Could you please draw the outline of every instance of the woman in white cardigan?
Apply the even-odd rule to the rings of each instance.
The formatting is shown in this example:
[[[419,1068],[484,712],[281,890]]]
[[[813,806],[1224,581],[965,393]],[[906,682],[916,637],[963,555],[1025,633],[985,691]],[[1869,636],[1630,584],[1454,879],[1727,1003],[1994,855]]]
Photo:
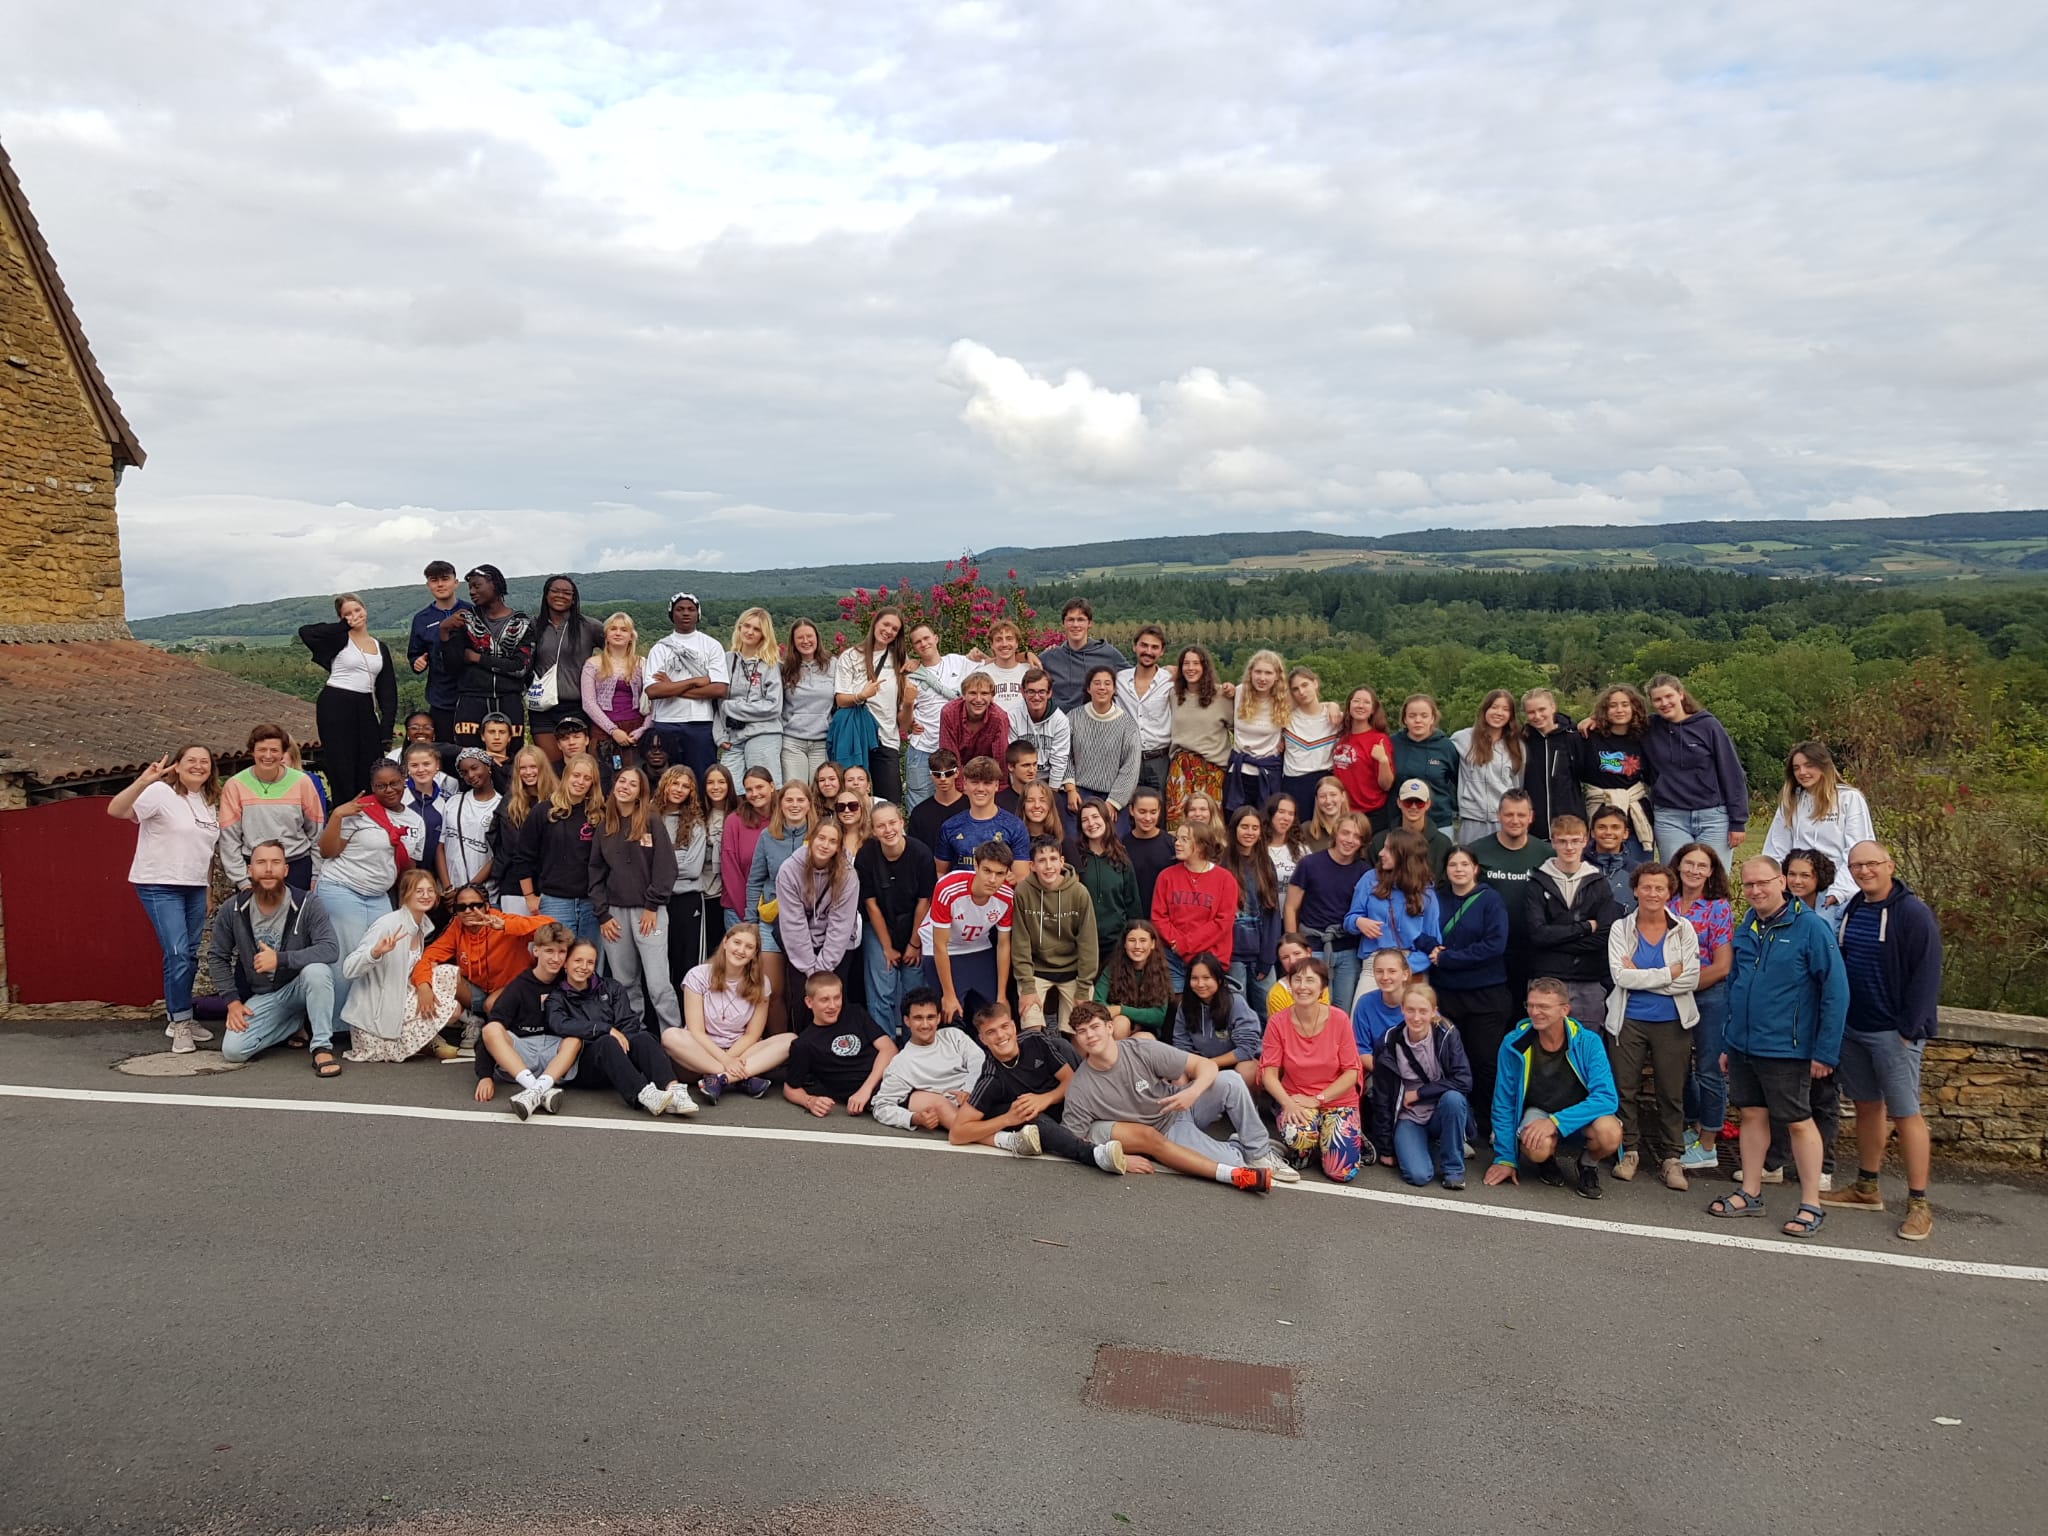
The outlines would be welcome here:
[[[438,998],[434,1017],[420,1017],[411,972],[432,934],[431,915],[441,900],[435,878],[426,870],[416,867],[405,870],[397,881],[397,909],[372,923],[354,950],[342,958],[342,970],[352,983],[340,1017],[351,1034],[350,1062],[393,1062],[407,1060],[436,1038],[440,1025],[453,1015],[454,966],[436,968],[437,993],[445,973],[448,996]],[[452,1059],[454,1046],[445,1051]]]
[[[1843,782],[1829,749],[1821,742],[1809,741],[1796,745],[1790,753],[1779,805],[1765,838],[1762,853],[1781,862],[1793,848],[1810,848],[1826,854],[1835,866],[1836,877],[1828,893],[1844,904],[1858,889],[1849,873],[1848,851],[1858,842],[1877,840],[1869,804],[1862,792]]]
[[[1683,1167],[1684,1090],[1691,1063],[1694,1027],[1699,1017],[1694,995],[1700,976],[1699,943],[1693,925],[1669,911],[1678,882],[1668,866],[1653,862],[1638,866],[1629,877],[1639,905],[1611,927],[1608,944],[1610,971],[1614,982],[1605,1019],[1623,1126],[1623,1150],[1616,1167],[1616,1178],[1633,1179],[1646,1145],[1667,1187],[1681,1192],[1689,1187]],[[1645,1062],[1652,1074],[1655,1116],[1642,1124],[1638,1103]]]

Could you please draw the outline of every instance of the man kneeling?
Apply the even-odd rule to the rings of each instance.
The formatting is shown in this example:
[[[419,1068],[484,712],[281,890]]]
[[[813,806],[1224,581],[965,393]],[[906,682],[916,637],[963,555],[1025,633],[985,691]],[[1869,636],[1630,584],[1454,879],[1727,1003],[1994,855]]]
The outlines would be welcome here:
[[[1622,1137],[1618,1096],[1604,1046],[1594,1033],[1569,1016],[1569,990],[1562,980],[1545,977],[1530,981],[1527,997],[1528,1018],[1508,1034],[1499,1051],[1493,1109],[1496,1159],[1483,1178],[1486,1185],[1519,1182],[1519,1169],[1530,1166],[1546,1184],[1561,1185],[1568,1182],[1556,1159],[1560,1150],[1570,1150],[1578,1161],[1574,1192],[1590,1200],[1602,1197],[1597,1161],[1618,1152]],[[1514,1142],[1506,1140],[1509,1127],[1520,1128]]]
[[[1050,1031],[1040,1029],[1021,1034],[1006,1004],[999,1002],[979,1007],[973,1022],[987,1057],[980,1076],[950,1127],[949,1138],[954,1145],[990,1144],[1019,1156],[1034,1157],[1046,1151],[1117,1175],[1126,1171],[1127,1159],[1122,1145],[1113,1139],[1096,1146],[1066,1129],[1057,1116],[1079,1061],[1071,1046]]]
[[[909,992],[904,999],[904,1021],[910,1037],[888,1065],[874,1097],[872,1113],[876,1122],[900,1129],[944,1129],[950,1132],[985,1061],[983,1050],[958,1029],[941,1031],[941,1003],[935,991],[920,987]]]
[[[325,909],[303,892],[289,887],[287,861],[282,843],[267,840],[251,850],[247,866],[250,888],[231,897],[215,915],[209,951],[210,972],[229,1007],[221,1053],[227,1062],[242,1063],[290,1037],[302,1024],[310,1033],[309,1058],[318,1077],[338,1077],[343,1067],[333,1044],[335,1015],[333,970],[340,960],[340,947]]]
[[[564,1090],[558,1085],[573,1081],[584,1041],[550,1034],[546,1020],[548,999],[558,987],[574,935],[561,923],[547,921],[532,932],[528,944],[532,965],[501,988],[490,1003],[477,1050],[475,1102],[492,1103],[499,1080],[517,1083],[519,1091],[511,1097],[512,1108],[522,1121],[539,1111],[557,1114]]]
[[[1075,1006],[1071,1020],[1073,1043],[1082,1060],[1067,1085],[1063,1119],[1066,1130],[1100,1144],[1119,1142],[1127,1154],[1136,1153],[1178,1172],[1262,1195],[1271,1189],[1276,1155],[1241,1075],[1219,1071],[1215,1061],[1137,1034],[1118,1041],[1106,1006],[1090,1001]],[[1199,1128],[1205,1118],[1229,1117],[1236,1133],[1232,1142],[1215,1141]]]

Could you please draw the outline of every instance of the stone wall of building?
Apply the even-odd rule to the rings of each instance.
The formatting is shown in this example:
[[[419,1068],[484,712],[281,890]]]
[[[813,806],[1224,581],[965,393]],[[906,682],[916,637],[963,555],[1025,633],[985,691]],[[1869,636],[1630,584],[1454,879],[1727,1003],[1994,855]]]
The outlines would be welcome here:
[[[0,210],[0,565],[10,576],[9,623],[20,625],[121,624],[124,613],[112,450],[34,269],[21,233]]]

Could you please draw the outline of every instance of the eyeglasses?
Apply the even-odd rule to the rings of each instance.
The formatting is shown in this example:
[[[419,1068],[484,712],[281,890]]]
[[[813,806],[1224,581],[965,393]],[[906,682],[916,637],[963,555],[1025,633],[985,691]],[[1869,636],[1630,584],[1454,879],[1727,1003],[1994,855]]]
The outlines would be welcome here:
[[[1879,859],[1881,860],[1849,861],[1848,867],[1851,871],[1883,869],[1890,866],[1892,861],[1888,859]]]
[[[459,913],[488,911],[488,904],[479,902],[456,903],[452,911]]]

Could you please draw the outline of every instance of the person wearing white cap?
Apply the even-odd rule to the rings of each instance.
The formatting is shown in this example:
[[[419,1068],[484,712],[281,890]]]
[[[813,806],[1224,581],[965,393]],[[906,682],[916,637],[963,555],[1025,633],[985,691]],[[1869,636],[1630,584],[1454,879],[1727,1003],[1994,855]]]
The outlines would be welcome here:
[[[718,759],[713,721],[718,704],[730,691],[725,648],[700,630],[701,606],[695,594],[685,591],[674,594],[668,610],[674,632],[653,644],[644,665],[645,690],[653,715],[652,733],[661,740],[671,761],[689,766],[701,782],[703,774]]]
[[[1426,841],[1433,876],[1439,881],[1443,878],[1445,863],[1453,846],[1452,840],[1431,821],[1433,798],[1429,787],[1421,778],[1409,778],[1400,785],[1395,793],[1400,817],[1390,828],[1375,835],[1368,848],[1369,867],[1376,868],[1379,855],[1390,831],[1403,828],[1416,832]]]

